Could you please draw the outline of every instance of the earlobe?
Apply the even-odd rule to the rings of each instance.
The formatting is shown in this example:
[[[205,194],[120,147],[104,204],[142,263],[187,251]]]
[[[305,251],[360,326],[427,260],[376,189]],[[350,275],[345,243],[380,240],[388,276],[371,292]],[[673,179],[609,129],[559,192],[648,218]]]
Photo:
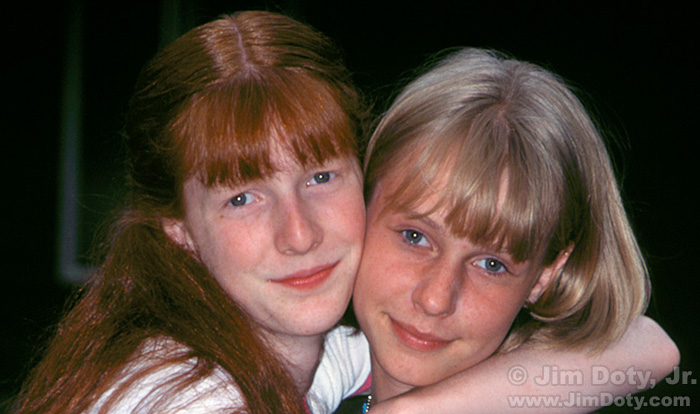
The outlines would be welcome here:
[[[161,218],[161,224],[164,231],[168,237],[182,248],[189,251],[194,251],[191,239],[184,223],[182,220],[167,218]]]
[[[544,268],[544,269],[540,275],[538,280],[532,288],[528,297],[527,302],[534,305],[553,280],[555,276],[559,274],[566,264],[572,251],[574,246],[572,245],[560,252],[554,262],[550,265]]]

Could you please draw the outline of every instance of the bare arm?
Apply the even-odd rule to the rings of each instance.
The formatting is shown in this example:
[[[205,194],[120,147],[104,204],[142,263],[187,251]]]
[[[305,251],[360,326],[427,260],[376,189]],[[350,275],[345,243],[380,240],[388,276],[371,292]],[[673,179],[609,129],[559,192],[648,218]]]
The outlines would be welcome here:
[[[446,413],[513,412],[520,413],[543,412],[564,412],[576,413],[593,411],[600,406],[612,403],[611,397],[622,396],[648,389],[668,375],[679,362],[680,356],[676,345],[661,327],[648,317],[638,317],[619,342],[598,355],[590,356],[583,352],[565,351],[560,352],[529,348],[522,348],[508,354],[493,356],[480,364],[429,387],[420,388],[372,407],[372,414],[391,413],[420,413],[429,412]]]

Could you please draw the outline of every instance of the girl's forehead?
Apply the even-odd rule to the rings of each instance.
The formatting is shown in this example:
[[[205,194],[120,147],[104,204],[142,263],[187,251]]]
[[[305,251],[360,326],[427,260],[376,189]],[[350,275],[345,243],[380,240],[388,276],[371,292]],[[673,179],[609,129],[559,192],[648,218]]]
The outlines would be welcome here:
[[[379,177],[368,201],[368,207],[376,218],[389,214],[399,214],[411,219],[423,219],[431,223],[433,227],[439,227],[444,229],[444,219],[446,212],[441,194],[444,187],[444,180],[442,179],[432,185],[405,189],[405,182],[406,178],[400,167],[395,167]]]
[[[288,173],[303,170],[311,170],[319,168],[323,168],[332,164],[336,164],[340,161],[351,163],[359,166],[359,161],[355,153],[339,150],[332,154],[326,154],[320,159],[311,156],[305,157],[300,157],[298,152],[289,147],[279,144],[280,140],[272,139],[275,144],[271,145],[268,154],[268,159],[270,163],[270,175],[272,176],[278,173]],[[262,179],[267,179],[265,175]]]
[[[492,199],[495,210],[494,216],[499,216],[509,195],[509,170],[507,166],[490,175],[496,177],[495,182],[482,183],[478,182],[477,177],[458,174],[458,167],[455,160],[447,160],[439,166],[431,166],[419,165],[419,171],[416,175],[415,163],[409,157],[383,169],[381,176],[376,177],[375,186],[372,190],[370,201],[377,197],[381,197],[382,204],[391,203],[393,208],[402,208],[410,205],[411,210],[427,213],[438,210],[448,211],[455,208],[463,210],[465,206],[460,204],[469,204],[478,192],[474,189],[488,186],[494,196]],[[434,173],[424,173],[429,169],[433,169]]]
[[[270,146],[268,157],[272,168],[275,172],[288,171],[298,168],[300,164],[300,161],[290,148],[286,148],[280,144],[282,138],[273,135],[270,139],[274,144]]]

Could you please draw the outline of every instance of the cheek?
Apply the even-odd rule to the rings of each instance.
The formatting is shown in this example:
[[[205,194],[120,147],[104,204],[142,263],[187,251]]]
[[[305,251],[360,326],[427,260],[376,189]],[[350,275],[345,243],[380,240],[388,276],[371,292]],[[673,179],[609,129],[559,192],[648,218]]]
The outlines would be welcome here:
[[[463,303],[463,310],[464,320],[470,321],[471,331],[480,333],[478,335],[486,341],[500,344],[505,337],[516,316],[524,304],[524,294],[522,289],[475,289],[470,291]]]
[[[358,240],[362,244],[365,233],[365,221],[366,215],[365,205],[360,191],[349,191],[342,197],[334,201],[330,208],[325,211],[329,212],[326,222],[328,226],[336,232],[345,234],[349,239]]]
[[[353,295],[353,301],[358,318],[363,318],[366,311],[376,299],[374,296],[373,291],[370,287],[374,282],[376,280],[374,272],[376,270],[375,259],[376,255],[367,250],[367,244],[365,244],[365,249],[363,253],[356,279]]]
[[[231,274],[248,272],[262,261],[261,255],[263,243],[254,236],[260,233],[249,225],[241,224],[235,226],[224,223],[212,226],[207,231],[199,236],[198,250],[205,265],[215,278],[219,278],[221,273]]]
[[[354,301],[359,314],[364,312],[385,302],[392,303],[406,296],[403,295],[409,287],[411,278],[407,274],[406,264],[392,251],[390,242],[369,229],[365,242],[364,250],[356,283]]]

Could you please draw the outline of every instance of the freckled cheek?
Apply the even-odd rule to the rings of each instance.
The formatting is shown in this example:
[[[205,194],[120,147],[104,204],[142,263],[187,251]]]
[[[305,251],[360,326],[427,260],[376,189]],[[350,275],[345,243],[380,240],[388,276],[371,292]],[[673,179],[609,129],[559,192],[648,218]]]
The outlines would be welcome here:
[[[244,272],[249,271],[257,266],[262,260],[261,255],[266,247],[259,238],[255,237],[257,232],[248,226],[237,226],[235,229],[230,226],[221,226],[214,233],[210,234],[210,247],[209,251],[214,252],[212,259],[217,263],[217,267],[222,268],[228,271],[239,271]]]
[[[410,295],[412,275],[407,274],[406,264],[397,259],[388,248],[374,242],[370,237],[366,242],[356,286],[356,297],[362,302],[392,305],[396,303],[398,299],[406,297]]]
[[[346,233],[348,238],[359,243],[361,248],[364,242],[365,230],[365,217],[363,209],[358,209],[352,212],[341,214],[334,224],[334,226],[342,225],[342,231]]]
[[[335,201],[330,208],[324,208],[319,211],[319,215],[324,218],[324,223],[332,229],[340,230],[346,233],[349,238],[357,238],[364,239],[365,227],[365,210],[363,201],[354,197],[346,197]]]
[[[463,302],[463,313],[465,320],[470,321],[471,331],[476,333],[486,341],[500,343],[507,333],[511,326],[515,317],[519,311],[523,304],[519,294],[507,293],[481,293],[480,297],[478,293],[473,292]]]
[[[388,309],[387,306],[390,302],[390,296],[378,274],[369,272],[365,269],[361,269],[355,287],[353,295],[353,303],[356,315],[361,329],[372,339],[378,342],[381,338],[381,324],[377,324],[382,318],[383,313]]]
[[[371,287],[382,285],[383,275],[386,271],[381,261],[377,260],[380,256],[377,251],[368,250],[366,245],[361,261],[359,270],[356,281],[354,295],[358,306],[362,309],[372,305],[377,299],[378,294],[377,290]]]

